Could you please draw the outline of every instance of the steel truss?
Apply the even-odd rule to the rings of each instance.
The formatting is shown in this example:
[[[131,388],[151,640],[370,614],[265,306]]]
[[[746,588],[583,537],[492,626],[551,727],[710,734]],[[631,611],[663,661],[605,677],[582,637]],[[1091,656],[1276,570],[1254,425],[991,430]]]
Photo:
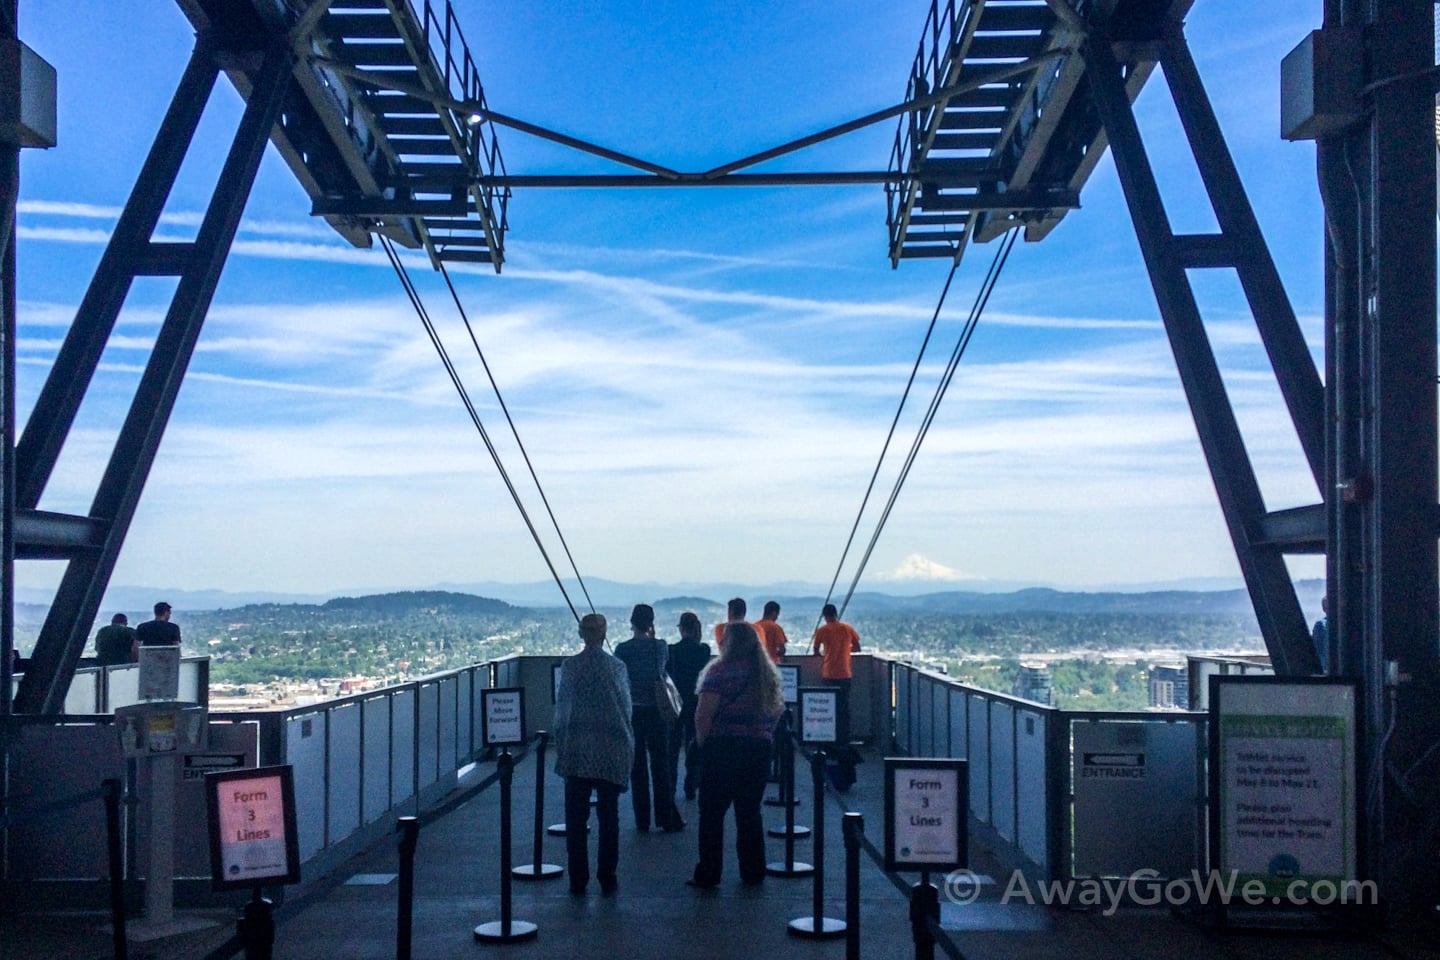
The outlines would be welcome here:
[[[59,713],[130,525],[231,246],[270,132],[277,120],[292,67],[292,53],[281,44],[260,53],[262,65],[195,241],[186,243],[158,242],[151,238],[221,69],[214,49],[202,38],[190,61],[135,186],[15,450],[16,557],[23,559],[65,558],[67,566],[13,704],[18,712]],[[61,515],[37,507],[133,281],[142,276],[178,277],[172,300],[87,516]]]

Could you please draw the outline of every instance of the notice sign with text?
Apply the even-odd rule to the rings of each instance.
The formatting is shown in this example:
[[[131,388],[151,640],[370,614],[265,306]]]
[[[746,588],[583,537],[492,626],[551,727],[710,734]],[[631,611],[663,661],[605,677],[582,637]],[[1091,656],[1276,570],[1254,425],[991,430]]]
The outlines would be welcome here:
[[[208,811],[212,882],[216,890],[298,882],[300,878],[292,768],[286,765],[207,774],[205,778]]]
[[[819,688],[799,688],[797,692],[798,701],[800,742],[812,744],[834,744],[838,739],[839,693],[836,688],[823,687]]]
[[[1211,773],[1213,860],[1222,871],[1236,871],[1239,881],[1261,880],[1270,894],[1279,898],[1301,884],[1350,881],[1356,879],[1356,690],[1353,683],[1323,679],[1212,676],[1210,689]]]
[[[965,760],[898,758],[885,758],[885,869],[889,871],[948,871],[967,866],[968,772]]]
[[[798,698],[800,668],[797,664],[778,664],[777,668],[780,677],[783,702],[788,705],[796,705]]]
[[[523,688],[489,688],[482,691],[482,725],[483,741],[486,746],[514,746],[524,742],[524,719]]]

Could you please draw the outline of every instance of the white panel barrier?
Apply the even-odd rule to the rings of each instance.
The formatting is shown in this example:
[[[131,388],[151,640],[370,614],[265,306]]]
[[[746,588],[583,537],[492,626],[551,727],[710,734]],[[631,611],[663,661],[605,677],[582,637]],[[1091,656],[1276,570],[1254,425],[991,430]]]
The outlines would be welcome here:
[[[390,810],[391,784],[391,715],[392,697],[387,694],[361,700],[363,749],[361,755],[361,764],[364,770],[362,794],[363,821],[368,824],[378,819]]]
[[[460,676],[442,677],[438,682],[439,712],[438,741],[439,752],[437,770],[442,776],[457,768],[457,695],[460,684]]]
[[[391,711],[391,805],[397,807],[411,799],[416,794],[415,773],[416,741],[416,713],[417,695],[413,685],[396,690],[392,698]]]
[[[419,777],[418,788],[422,790],[438,781],[440,756],[439,741],[439,689],[437,681],[421,683],[418,690],[419,702],[419,717],[415,742],[419,758]]]
[[[991,776],[990,755],[990,698],[973,693],[968,695],[968,713],[970,721],[968,747],[970,786],[969,795],[972,814],[982,823],[992,823],[990,780]]]
[[[1050,790],[1055,788],[1047,782],[1046,724],[1056,719],[1052,712],[1018,709],[1016,713],[1015,756],[1015,769],[1017,800],[1017,843],[1021,851],[1044,872],[1048,869],[1048,835]]]
[[[991,703],[990,748],[991,778],[991,801],[992,823],[1002,837],[1013,842],[1016,838],[1015,819],[1016,794],[1015,789],[1015,707],[1009,702],[997,700]]]
[[[903,753],[913,755],[911,733],[913,725],[913,716],[911,690],[911,684],[914,674],[913,669],[907,666],[896,664],[894,676],[896,704],[895,737],[897,748]]]
[[[325,826],[326,810],[326,712],[287,717],[284,735],[285,762],[293,767],[297,820],[296,824],[302,861],[307,860],[324,848],[327,842]]]
[[[328,744],[327,749],[327,805],[328,809],[327,838],[330,842],[349,835],[361,827],[362,767],[356,760],[362,756],[362,714],[359,702],[352,701],[327,711]]]
[[[952,687],[947,692],[949,704],[949,751],[946,756],[957,759],[966,759],[968,755],[968,719],[967,715],[968,699],[963,690]]]

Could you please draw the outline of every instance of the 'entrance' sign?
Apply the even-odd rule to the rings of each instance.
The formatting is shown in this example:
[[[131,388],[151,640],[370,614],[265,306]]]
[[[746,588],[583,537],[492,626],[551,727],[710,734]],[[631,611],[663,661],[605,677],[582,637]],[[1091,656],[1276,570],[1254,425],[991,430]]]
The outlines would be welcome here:
[[[212,773],[205,776],[208,811],[212,882],[216,890],[296,882],[300,880],[300,864],[293,783],[292,766],[286,765]]]
[[[966,761],[945,759],[885,758],[885,870],[950,871],[967,865],[968,774]]]

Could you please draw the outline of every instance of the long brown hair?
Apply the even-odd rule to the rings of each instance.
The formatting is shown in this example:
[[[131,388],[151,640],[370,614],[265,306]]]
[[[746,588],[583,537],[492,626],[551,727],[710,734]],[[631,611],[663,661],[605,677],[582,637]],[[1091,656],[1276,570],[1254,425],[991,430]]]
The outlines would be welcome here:
[[[702,683],[706,673],[718,664],[733,661],[747,663],[750,669],[750,679],[742,696],[762,713],[778,716],[784,709],[783,694],[778,672],[762,644],[753,626],[743,621],[727,623],[722,636],[722,648],[719,658],[711,661],[701,676]]]

